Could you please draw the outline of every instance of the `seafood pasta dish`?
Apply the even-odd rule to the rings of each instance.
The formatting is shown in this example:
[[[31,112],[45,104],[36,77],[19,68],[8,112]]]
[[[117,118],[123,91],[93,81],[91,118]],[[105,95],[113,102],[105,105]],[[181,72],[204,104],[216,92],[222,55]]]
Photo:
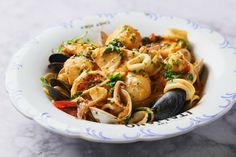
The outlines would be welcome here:
[[[120,25],[109,35],[101,31],[101,40],[95,42],[88,39],[85,33],[80,36],[63,42],[54,53],[49,56],[49,62],[48,69],[44,76],[41,77],[44,92],[46,93],[54,106],[63,111],[77,118],[101,123],[116,124],[142,124],[160,120],[172,117],[195,106],[200,99],[203,87],[199,76],[203,65],[203,60],[194,58],[191,45],[186,31],[172,28],[159,35],[152,33],[148,36],[142,37],[138,30],[129,25]]]

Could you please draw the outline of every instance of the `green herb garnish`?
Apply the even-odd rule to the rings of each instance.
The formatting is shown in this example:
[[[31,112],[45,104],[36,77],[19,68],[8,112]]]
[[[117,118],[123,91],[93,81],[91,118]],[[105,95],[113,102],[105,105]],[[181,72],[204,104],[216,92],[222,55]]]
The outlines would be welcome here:
[[[129,121],[130,117],[128,115],[126,118],[125,116],[124,123],[126,125],[127,125]]]
[[[78,92],[72,96],[71,95],[71,99],[74,99],[82,95],[82,92]]]
[[[42,76],[43,77],[40,77],[41,82],[45,85],[49,85],[49,81]]]
[[[163,74],[163,75],[168,81],[172,80],[176,78],[178,78],[179,75],[172,71],[165,71]]]
[[[170,64],[164,64],[164,68],[168,71],[171,71],[172,69],[172,65]]]
[[[107,101],[108,104],[113,104],[115,102],[113,100],[109,99]]]
[[[187,79],[191,81],[193,81],[193,75],[189,73],[187,76]]]
[[[121,76],[120,73],[116,73],[118,74],[110,74],[108,75],[108,79],[110,79],[110,81],[105,84],[111,87],[113,87],[119,79],[120,80],[121,80]]]
[[[179,76],[176,72],[172,71],[172,65],[170,64],[164,64],[164,66],[166,70],[163,74],[164,77],[169,81],[173,80],[174,79],[179,77]]]
[[[122,47],[123,46],[120,41],[119,41],[116,39],[113,40],[113,41],[106,45],[105,52],[104,50],[105,53],[116,52],[120,55],[122,56],[122,52],[120,51],[120,47]]]
[[[182,39],[178,39],[177,43],[178,42],[180,42],[183,46],[185,48],[190,51],[191,50],[190,45],[188,42]]]
[[[128,31],[128,26],[127,25],[123,25],[120,33],[122,33],[126,31],[127,29]]]
[[[74,38],[69,40],[67,40],[63,42],[62,43],[57,49],[57,52],[62,52],[64,48],[64,46],[73,44],[86,37],[88,33],[87,30],[85,33],[80,36]]]

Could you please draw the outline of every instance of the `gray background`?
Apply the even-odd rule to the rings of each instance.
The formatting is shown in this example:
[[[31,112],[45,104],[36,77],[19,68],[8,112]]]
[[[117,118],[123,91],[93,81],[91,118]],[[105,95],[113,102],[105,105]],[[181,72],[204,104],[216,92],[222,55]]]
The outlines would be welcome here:
[[[4,72],[11,56],[27,41],[31,39],[45,29],[49,27],[57,25],[65,21],[97,13],[127,11],[131,10],[157,12],[164,15],[174,15],[188,18],[200,23],[209,25],[222,34],[236,46],[236,22],[235,18],[236,10],[236,0],[190,0],[118,0],[37,0],[0,0],[0,51],[1,55],[0,60],[0,121],[0,157],[6,157],[10,156],[19,157],[78,157],[84,156],[88,157],[97,156],[111,156],[115,157],[122,156],[128,156],[132,157],[137,156],[174,157],[178,156],[185,157],[198,157],[202,156],[227,157],[236,157],[236,106],[228,113],[223,117],[210,125],[199,128],[185,135],[165,140],[152,142],[140,142],[132,144],[121,144],[123,145],[93,143],[81,140],[68,139],[52,133],[46,130],[34,122],[25,118],[16,111],[11,105],[4,87]]]

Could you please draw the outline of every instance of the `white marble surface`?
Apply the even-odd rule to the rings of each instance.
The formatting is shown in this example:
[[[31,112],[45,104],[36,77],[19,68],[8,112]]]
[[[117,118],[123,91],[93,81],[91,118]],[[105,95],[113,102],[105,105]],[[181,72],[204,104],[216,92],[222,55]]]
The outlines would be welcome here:
[[[236,45],[236,22],[235,18],[236,10],[236,0],[191,0],[155,0],[99,0],[42,0],[38,1],[34,0],[0,0],[0,46],[1,50],[0,65],[0,97],[1,101],[0,118],[0,157],[7,157],[80,157],[84,156],[88,157],[99,156],[128,156],[132,157],[136,156],[175,157],[173,156],[190,157],[210,156],[219,157],[236,157],[236,106],[233,107],[230,112],[220,119],[210,125],[199,128],[185,135],[165,140],[152,142],[141,142],[130,144],[114,145],[116,144],[103,144],[93,143],[81,140],[68,139],[52,133],[46,130],[34,122],[25,118],[16,111],[11,105],[4,87],[4,72],[11,56],[27,41],[47,28],[69,20],[88,15],[104,12],[111,12],[130,11],[130,10],[158,12],[165,15],[174,15],[188,18],[203,24],[211,25],[214,29],[225,35],[228,40],[234,45]]]

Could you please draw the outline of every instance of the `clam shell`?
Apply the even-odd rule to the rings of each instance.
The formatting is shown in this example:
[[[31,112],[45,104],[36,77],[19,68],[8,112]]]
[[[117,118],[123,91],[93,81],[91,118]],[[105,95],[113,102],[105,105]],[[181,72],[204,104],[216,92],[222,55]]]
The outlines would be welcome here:
[[[101,123],[113,124],[117,124],[118,123],[117,121],[117,117],[116,117],[113,115],[109,113],[95,107],[89,107],[90,110],[94,118]]]

